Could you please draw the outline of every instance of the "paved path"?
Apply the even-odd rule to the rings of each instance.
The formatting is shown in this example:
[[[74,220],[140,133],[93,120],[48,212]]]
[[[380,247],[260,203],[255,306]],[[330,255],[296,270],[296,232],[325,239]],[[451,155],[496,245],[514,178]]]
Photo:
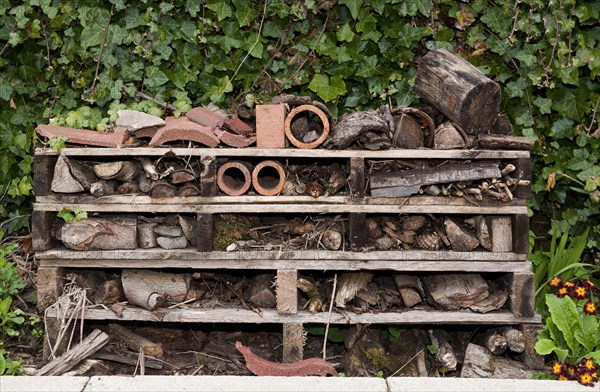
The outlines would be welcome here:
[[[117,391],[145,392],[158,391],[162,392],[173,391],[200,391],[267,392],[273,391],[322,392],[330,391],[345,392],[369,392],[434,391],[457,392],[475,391],[482,392],[516,391],[521,392],[583,392],[600,391],[599,387],[593,388],[585,387],[573,381],[523,380],[444,378],[395,377],[386,379],[374,378],[359,378],[283,377],[202,376],[139,376],[135,377],[119,376],[73,377],[39,377],[24,376],[20,377],[0,377],[0,392],[29,392],[33,391],[82,392]]]

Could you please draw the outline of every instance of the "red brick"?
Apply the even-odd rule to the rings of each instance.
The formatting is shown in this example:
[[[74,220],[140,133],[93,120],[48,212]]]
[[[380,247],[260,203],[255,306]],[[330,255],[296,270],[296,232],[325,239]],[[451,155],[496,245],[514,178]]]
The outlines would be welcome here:
[[[257,146],[259,148],[285,148],[286,142],[284,130],[284,126],[286,117],[286,106],[283,104],[279,104],[275,105],[256,105],[256,124]]]

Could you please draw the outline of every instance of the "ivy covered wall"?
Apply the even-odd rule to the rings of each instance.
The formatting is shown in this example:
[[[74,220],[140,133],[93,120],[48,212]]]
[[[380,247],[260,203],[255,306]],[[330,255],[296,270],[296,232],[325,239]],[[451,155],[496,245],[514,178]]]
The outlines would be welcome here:
[[[581,231],[587,226],[595,227],[590,245],[598,247],[600,192],[600,131],[597,113],[600,109],[600,1],[550,0],[473,0],[464,2],[447,0],[265,0],[172,0],[168,1],[82,0],[0,0],[0,189],[3,199],[0,216],[6,230],[15,230],[27,224],[31,192],[32,148],[35,143],[34,125],[54,119],[55,123],[104,131],[119,109],[126,107],[161,115],[164,111],[151,101],[140,99],[143,94],[176,106],[175,116],[196,105],[214,103],[230,110],[247,109],[281,92],[311,96],[326,103],[335,114],[390,104],[394,106],[415,104],[418,100],[412,88],[418,58],[431,49],[442,47],[458,52],[503,86],[503,109],[512,121],[516,134],[535,137],[539,140],[534,152],[534,174],[532,212],[554,220],[555,231]]]

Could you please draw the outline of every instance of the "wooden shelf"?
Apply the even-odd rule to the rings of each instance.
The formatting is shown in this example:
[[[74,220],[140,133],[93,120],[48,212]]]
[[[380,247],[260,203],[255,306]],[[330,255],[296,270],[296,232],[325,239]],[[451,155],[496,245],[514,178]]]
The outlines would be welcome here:
[[[442,324],[446,325],[450,324],[471,325],[475,324],[502,325],[510,325],[534,323],[541,323],[541,317],[537,315],[530,317],[515,317],[509,310],[503,310],[482,314],[467,310],[455,311],[421,310],[408,310],[403,312],[371,313],[356,314],[352,312],[332,313],[330,318],[327,312],[311,314],[305,311],[294,314],[281,314],[273,309],[264,309],[259,313],[249,310],[235,308],[201,309],[191,307],[170,309],[161,309],[153,311],[126,305],[120,318],[111,310],[100,308],[87,308],[84,316],[86,320],[144,321],[157,322],[208,323],[237,323],[260,324],[266,323],[339,324],[400,324],[404,325],[425,324],[431,325]],[[57,312],[55,308],[48,308],[47,317],[58,317]]]
[[[394,149],[374,151],[366,150],[352,150],[348,149],[340,150],[312,149],[270,149],[248,148],[239,149],[229,148],[154,148],[141,147],[128,148],[62,148],[61,154],[69,156],[94,157],[119,156],[125,157],[150,156],[161,156],[168,152],[173,153],[178,156],[209,156],[242,157],[301,158],[355,158],[378,159],[507,159],[530,158],[530,151],[508,150],[480,150],[474,149],[452,150],[418,149]],[[36,149],[35,155],[58,155],[56,150]]]

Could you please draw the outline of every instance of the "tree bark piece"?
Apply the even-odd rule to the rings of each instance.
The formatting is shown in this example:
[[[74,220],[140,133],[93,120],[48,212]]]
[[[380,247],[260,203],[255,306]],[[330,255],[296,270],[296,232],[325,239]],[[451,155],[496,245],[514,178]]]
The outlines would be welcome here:
[[[392,130],[394,125],[391,113],[388,107],[386,106],[376,110],[372,110],[343,114],[334,125],[331,135],[331,140],[336,149],[343,149],[348,147],[364,133],[370,131],[374,131],[382,133],[387,136]]]
[[[337,372],[330,364],[323,360],[318,358],[311,358],[293,363],[277,363],[266,360],[257,356],[247,347],[238,341],[235,348],[244,356],[248,370],[259,376],[312,376],[337,376]]]
[[[104,250],[133,249],[137,249],[137,222],[136,218],[120,217],[111,219],[95,218],[89,218],[78,221],[74,220],[64,224],[60,230],[60,239],[67,248],[78,250]]]
[[[536,143],[537,139],[531,138],[508,135],[479,134],[475,140],[475,146],[482,149],[501,150],[526,150],[531,151]]]
[[[262,308],[275,308],[277,305],[277,299],[275,294],[272,289],[273,283],[275,279],[275,275],[271,274],[260,274],[253,277],[250,282],[245,294],[246,299],[255,305]]]
[[[497,290],[495,291],[491,291],[488,297],[480,301],[469,306],[469,309],[475,312],[480,313],[485,313],[502,308],[508,299],[508,293],[503,290]]]
[[[52,180],[51,191],[59,193],[76,193],[84,191],[84,187],[72,174],[69,168],[69,161],[67,157],[61,155],[59,156],[55,165],[53,178]]]
[[[421,303],[423,298],[422,296],[423,292],[422,286],[419,280],[418,276],[412,275],[404,275],[396,274],[392,276],[399,291],[405,306],[409,307],[409,308]]]
[[[113,185],[113,181],[100,180],[90,185],[90,194],[93,196],[98,198],[114,194],[115,193],[115,189]]]
[[[422,58],[418,66],[414,88],[418,95],[426,102],[435,107],[447,117],[458,124],[469,134],[476,134],[488,132],[494,125],[499,114],[501,93],[500,86],[485,75],[470,63],[459,56],[445,49],[437,49],[430,52]]]
[[[118,324],[112,323],[108,325],[110,332],[113,336],[127,344],[129,348],[135,351],[143,350],[145,354],[155,357],[159,357],[164,354],[163,349],[160,345],[153,342]]]
[[[65,160],[73,177],[82,185],[85,190],[89,190],[92,183],[96,182],[97,178],[92,168],[78,161],[74,160],[70,160],[64,157]]]
[[[354,272],[350,273],[344,273],[339,277],[337,291],[335,298],[335,305],[338,307],[344,308],[347,302],[353,299],[361,289],[366,289],[367,285],[373,277],[374,274],[362,272]]]
[[[488,222],[483,215],[479,215],[472,218],[465,219],[465,223],[471,226],[475,232],[481,246],[487,250],[491,251],[493,247],[491,236],[491,232],[488,225]]]
[[[434,144],[434,148],[443,150],[448,149],[462,149],[467,147],[467,143],[462,134],[451,122],[447,122],[440,125],[435,131]]]
[[[446,310],[457,310],[462,308],[466,308],[488,297],[489,296],[488,285],[484,279],[478,274],[448,274],[444,275],[436,275],[426,276],[421,279],[423,283],[429,301],[435,308]]]
[[[436,352],[435,357],[438,362],[444,367],[450,371],[455,371],[458,363],[458,360],[454,351],[452,347],[449,342],[449,336],[445,331],[441,330],[437,330],[429,329],[428,333],[433,346],[436,348]]]
[[[452,218],[446,217],[444,221],[447,236],[450,243],[453,251],[461,252],[466,251],[471,251],[475,249],[479,245],[479,241],[474,234],[469,231],[462,225],[458,223]]]
[[[48,363],[36,372],[35,376],[53,376],[60,375],[68,371],[84,359],[85,359],[100,349],[108,343],[110,337],[105,333],[97,329],[96,329],[81,342],[59,357]]]
[[[156,223],[142,223],[138,225],[137,231],[138,239],[138,246],[143,249],[153,248],[158,246],[156,239],[158,238],[154,230],[159,225]]]
[[[174,197],[175,195],[176,188],[171,184],[167,181],[163,179],[155,182],[154,181],[149,192],[149,196],[152,198],[159,198]]]
[[[460,376],[464,378],[484,378],[507,379],[529,379],[533,376],[533,372],[527,366],[520,362],[506,358],[502,356],[496,356],[483,347],[473,343],[469,343],[466,350],[464,362]]]
[[[439,167],[423,169],[416,169],[387,173],[375,173],[370,176],[370,183],[371,195],[374,197],[404,197],[419,193],[421,186],[427,185],[495,178],[501,178],[501,173],[498,162],[491,162],[450,163]]]
[[[156,308],[164,306],[166,302],[171,301],[177,303],[185,300],[189,289],[189,283],[190,279],[187,274],[173,274],[149,270],[131,269],[123,269],[122,274],[122,283],[126,298],[130,304],[140,306],[150,310],[155,310]]]

